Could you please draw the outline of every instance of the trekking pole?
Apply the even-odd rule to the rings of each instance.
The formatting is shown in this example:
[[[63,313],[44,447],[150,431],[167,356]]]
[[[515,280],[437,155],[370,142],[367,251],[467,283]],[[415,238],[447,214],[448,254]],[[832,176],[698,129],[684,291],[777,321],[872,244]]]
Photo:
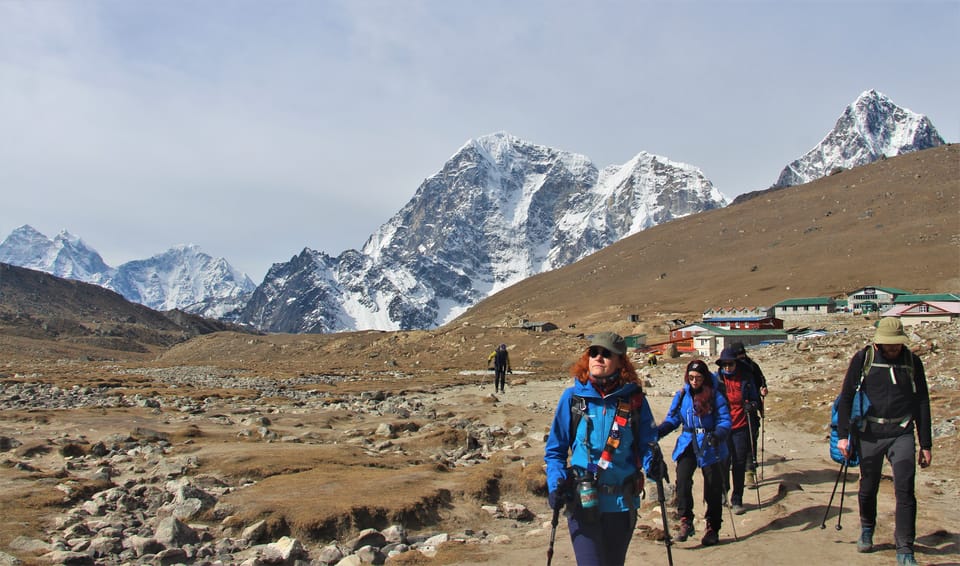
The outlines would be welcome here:
[[[738,541],[738,537],[736,532],[735,521],[734,515],[732,510],[732,506],[727,506],[728,509],[730,517],[730,521],[735,541]]]
[[[747,415],[748,432],[751,450],[751,457],[755,462],[756,448],[752,431],[753,426],[752,423],[752,415],[750,415],[748,410]],[[762,510],[761,500],[759,490],[759,484],[757,478],[756,471],[754,471],[754,488],[757,494],[758,510]]]
[[[842,516],[846,482],[849,465],[847,460],[843,469],[843,480],[841,488],[841,496],[839,504],[837,523],[835,529],[838,531],[842,530],[841,520]]]
[[[826,528],[826,521],[828,517],[829,511],[832,505],[832,502],[835,496],[837,488],[840,482],[841,476],[845,476],[846,469],[848,465],[849,460],[845,458],[838,473],[824,516],[820,526],[821,530]]]
[[[841,490],[841,496],[839,506],[837,521],[835,528],[838,531],[842,530],[841,520],[842,516],[847,474],[849,468],[850,456],[844,458],[843,479]],[[855,449],[856,451],[857,439],[856,433],[850,435],[850,441],[848,449],[848,454],[852,454]]]
[[[553,554],[554,556],[554,547],[557,528],[559,520],[560,511],[562,507],[562,503],[558,503],[556,507],[554,508],[551,523],[551,532],[547,554],[547,566],[551,565]]]
[[[659,463],[660,468],[656,476],[656,482],[658,490],[658,502],[660,507],[664,530],[664,540],[667,552],[669,566],[673,566],[672,553],[672,538],[670,534],[667,518],[667,513],[665,503],[665,495],[663,483],[664,479],[669,480],[667,467],[658,443],[652,441],[649,445],[654,455],[654,461]]]
[[[764,413],[763,400],[761,400],[760,427],[761,446],[760,451],[760,460],[759,464],[760,476],[760,480],[764,480],[763,468],[765,456],[764,452],[765,438],[765,417]]]

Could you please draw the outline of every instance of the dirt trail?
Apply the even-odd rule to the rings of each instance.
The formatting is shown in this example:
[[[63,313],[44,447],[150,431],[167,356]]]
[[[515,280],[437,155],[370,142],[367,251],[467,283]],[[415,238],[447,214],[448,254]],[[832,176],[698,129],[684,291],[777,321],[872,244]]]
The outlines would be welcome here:
[[[895,563],[895,548],[893,544],[893,495],[888,466],[879,499],[879,522],[875,539],[878,548],[870,554],[857,554],[854,542],[859,534],[856,494],[858,477],[855,470],[848,475],[840,531],[836,530],[840,493],[839,486],[824,529],[820,527],[840,467],[826,457],[827,443],[821,436],[798,431],[796,426],[778,422],[775,413],[769,413],[765,423],[763,480],[759,489],[761,509],[757,508],[757,490],[747,489],[743,500],[749,512],[733,517],[726,510],[719,546],[701,547],[704,505],[697,502],[697,536],[672,546],[674,564],[707,563],[750,564],[825,564],[839,561],[852,565],[872,565],[880,562]],[[955,471],[937,467],[935,453],[932,467],[917,473],[918,510],[916,555],[919,564],[960,564],[960,512],[957,508]],[[459,560],[459,564],[537,564],[545,561],[549,537],[549,510],[544,501],[530,503],[543,525],[526,532],[510,532],[511,544],[484,547],[475,562]],[[668,564],[665,545],[644,538],[651,528],[662,528],[660,509],[650,498],[644,502],[626,565]],[[525,413],[530,402],[554,406],[568,380],[559,380],[509,386],[499,405],[506,416]],[[563,518],[557,532],[553,565],[576,563]],[[657,421],[663,417],[671,399],[669,391],[650,389],[648,398]],[[445,396],[452,400],[465,393],[473,394],[476,388],[453,388]],[[661,442],[662,449],[669,456],[677,436],[672,435]],[[553,411],[536,417],[548,428]],[[543,448],[531,446],[530,463],[537,462],[535,452]],[[703,487],[695,477],[695,494]],[[670,475],[674,480],[675,465],[670,461]],[[668,517],[673,517],[672,507],[668,505]],[[676,522],[669,518],[673,530]]]

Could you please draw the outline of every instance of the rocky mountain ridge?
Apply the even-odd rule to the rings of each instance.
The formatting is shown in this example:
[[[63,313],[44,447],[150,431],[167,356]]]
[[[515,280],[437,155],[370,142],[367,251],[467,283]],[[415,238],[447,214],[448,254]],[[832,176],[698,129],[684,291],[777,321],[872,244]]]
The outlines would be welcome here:
[[[875,90],[870,90],[862,93],[839,117],[834,127],[820,143],[806,154],[785,167],[772,187],[776,188],[799,185],[810,182],[841,170],[850,169],[882,159],[942,145],[944,141],[927,117],[896,105],[889,97]]]
[[[80,238],[64,230],[51,239],[27,224],[15,230],[0,243],[0,262],[45,272],[56,276],[98,285],[117,292],[129,300],[160,311],[178,309],[209,318],[221,318],[227,313],[244,305],[256,286],[246,275],[233,268],[224,258],[212,258],[193,245],[180,245],[147,259],[129,261],[115,268],[107,265],[98,252],[88,245]]]
[[[180,246],[146,260],[136,260],[114,269],[81,240],[64,231],[52,241],[28,226],[19,228],[0,244],[0,260],[112,288],[132,300],[159,310],[178,309],[274,332],[331,332],[362,329],[392,330],[436,327],[455,318],[476,303],[527,278],[568,265],[644,229],[726,206],[727,200],[697,168],[642,151],[624,165],[599,169],[584,156],[531,143],[502,132],[468,141],[437,173],[423,182],[412,199],[370,237],[361,250],[348,250],[335,257],[307,248],[286,262],[275,263],[258,287],[222,259],[212,259],[194,246]],[[849,106],[825,139],[815,149],[786,167],[772,190],[803,183],[878,160],[944,143],[927,118],[895,105],[889,98],[871,89]],[[737,204],[765,191],[738,196]]]
[[[287,263],[274,265],[237,320],[268,332],[327,332],[358,329],[402,329],[429,328],[442,324],[481,299],[530,276],[571,263],[633,233],[668,220],[723,206],[726,201],[697,168],[643,152],[623,166],[600,170],[584,156],[533,144],[502,132],[467,142],[440,170],[421,185],[412,199],[371,237],[360,252],[351,250],[336,258],[307,249]]]

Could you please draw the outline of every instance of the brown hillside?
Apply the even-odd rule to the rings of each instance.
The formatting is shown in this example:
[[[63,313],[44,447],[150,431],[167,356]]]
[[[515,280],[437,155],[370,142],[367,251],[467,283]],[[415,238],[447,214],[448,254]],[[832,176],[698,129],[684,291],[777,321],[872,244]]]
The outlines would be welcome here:
[[[59,278],[42,272],[0,263],[0,352],[6,360],[16,355],[31,358],[78,358],[111,359],[120,356],[136,356],[163,349],[196,335],[237,328],[230,325],[177,311],[163,313],[129,301],[117,293],[99,286],[68,279]]]
[[[954,144],[880,161],[800,186],[761,194],[740,204],[691,216],[651,228],[621,241],[570,266],[527,279],[479,303],[452,324],[514,325],[521,318],[590,330],[638,313],[646,324],[619,330],[661,332],[663,319],[696,318],[708,307],[768,306],[792,297],[839,296],[865,285],[897,287],[919,293],[960,291],[960,146]]]

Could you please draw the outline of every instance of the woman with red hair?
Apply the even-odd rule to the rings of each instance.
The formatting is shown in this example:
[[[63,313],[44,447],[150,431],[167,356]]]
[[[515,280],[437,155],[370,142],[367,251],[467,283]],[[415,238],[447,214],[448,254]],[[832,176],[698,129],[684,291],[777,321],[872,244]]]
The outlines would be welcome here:
[[[727,456],[726,438],[730,431],[731,419],[726,399],[714,382],[713,377],[707,364],[701,360],[694,360],[687,365],[684,377],[684,386],[677,393],[665,418],[658,428],[658,433],[661,438],[682,425],[682,432],[677,441],[672,457],[676,463],[677,491],[677,508],[680,519],[680,532],[676,539],[682,542],[695,533],[693,506],[693,477],[696,469],[701,468],[704,482],[704,498],[707,504],[705,533],[701,541],[705,547],[719,543],[719,532],[722,520],[722,505],[724,474],[722,463]]]
[[[624,339],[613,332],[602,332],[593,336],[589,346],[571,368],[575,383],[564,391],[558,404],[545,450],[545,457],[550,506],[554,509],[567,503],[568,528],[578,565],[622,565],[636,524],[645,468],[649,471],[652,461],[651,443],[656,443],[657,433],[651,410],[642,392],[635,368],[627,355]]]

